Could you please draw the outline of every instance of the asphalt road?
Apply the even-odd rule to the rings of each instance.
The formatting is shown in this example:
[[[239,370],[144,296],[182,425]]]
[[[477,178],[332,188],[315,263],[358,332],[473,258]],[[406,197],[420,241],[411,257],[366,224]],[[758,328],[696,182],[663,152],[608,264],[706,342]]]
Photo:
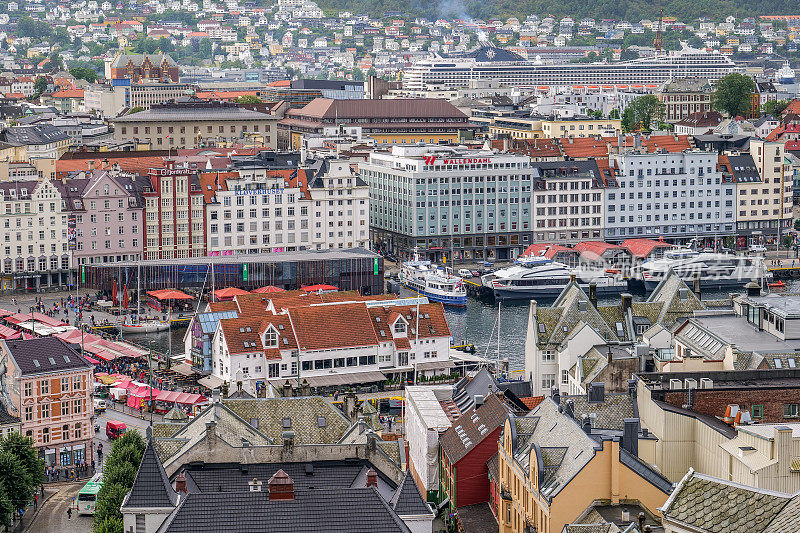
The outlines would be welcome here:
[[[85,482],[77,483],[62,483],[55,485],[51,485],[47,488],[58,488],[58,492],[49,498],[34,520],[29,526],[27,531],[33,533],[89,533],[91,529],[91,515],[78,516],[75,512],[73,498],[77,498],[77,494]],[[73,511],[71,521],[67,514],[67,508],[73,506]]]

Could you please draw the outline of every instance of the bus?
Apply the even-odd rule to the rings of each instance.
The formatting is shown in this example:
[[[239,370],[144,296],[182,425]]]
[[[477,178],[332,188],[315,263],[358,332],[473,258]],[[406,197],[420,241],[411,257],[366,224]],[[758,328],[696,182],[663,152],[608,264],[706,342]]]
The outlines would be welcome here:
[[[97,495],[102,486],[102,472],[94,475],[78,493],[77,510],[78,515],[84,514],[93,515],[95,512],[95,506]]]

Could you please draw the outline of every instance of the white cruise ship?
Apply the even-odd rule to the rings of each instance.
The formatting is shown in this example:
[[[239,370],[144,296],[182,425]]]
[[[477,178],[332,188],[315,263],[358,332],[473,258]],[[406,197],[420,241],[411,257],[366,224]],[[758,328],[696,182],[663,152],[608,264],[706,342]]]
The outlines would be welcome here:
[[[653,290],[665,276],[671,270],[691,286],[696,274],[700,276],[701,288],[715,288],[741,286],[746,284],[752,280],[761,280],[765,275],[768,279],[772,274],[766,271],[763,257],[741,256],[709,252],[699,252],[685,248],[678,248],[665,253],[663,258],[644,262],[640,268],[646,290]]]
[[[443,268],[439,267],[427,260],[421,260],[415,251],[414,260],[403,262],[399,276],[400,283],[405,287],[419,294],[427,297],[430,301],[439,302],[446,305],[461,306],[466,305],[467,293],[462,279],[449,273]]]
[[[446,57],[438,55],[418,61],[403,73],[403,91],[431,91],[435,86],[458,87],[467,87],[472,80],[494,80],[502,86],[523,87],[590,85],[606,86],[657,85],[675,78],[705,78],[714,81],[730,73],[740,70],[730,58],[722,54],[684,47],[681,51],[676,51],[650,58],[614,63],[591,63],[547,64],[526,60],[517,54],[501,48],[483,46],[463,54],[454,54]]]

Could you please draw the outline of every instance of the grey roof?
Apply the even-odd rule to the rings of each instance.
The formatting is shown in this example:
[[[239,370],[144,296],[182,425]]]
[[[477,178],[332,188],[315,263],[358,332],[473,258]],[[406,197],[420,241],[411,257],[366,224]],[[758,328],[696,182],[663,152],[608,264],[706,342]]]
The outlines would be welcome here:
[[[659,88],[659,92],[668,93],[700,92],[711,93],[712,87],[708,79],[702,78],[678,78],[666,82]]]
[[[76,351],[73,346],[56,337],[44,337],[24,340],[3,340],[7,351],[15,362],[17,367],[22,375],[32,375],[36,374],[93,368],[93,366]]]
[[[476,504],[458,507],[457,511],[458,515],[458,522],[464,532],[469,533],[496,533],[498,530],[498,522],[488,502],[484,502]]]
[[[800,514],[797,513],[800,496],[757,488],[728,481],[697,473],[690,469],[665,504],[662,510],[665,521],[674,521],[695,531],[706,533],[755,533],[779,531],[797,531],[800,527]]]
[[[431,510],[423,498],[409,471],[407,471],[403,477],[392,498],[390,503],[395,512],[400,516],[415,515],[425,515],[432,514]]]
[[[174,507],[177,502],[178,497],[169,480],[153,445],[152,439],[149,439],[144,452],[133,486],[123,501],[122,508],[165,508]]]
[[[143,111],[114,118],[111,122],[118,123],[158,122],[171,121],[246,121],[275,119],[272,115],[246,109],[230,104],[225,104],[218,102],[193,102],[167,103],[151,106],[151,108]]]
[[[373,487],[345,490],[325,489],[295,490],[293,500],[270,500],[267,492],[225,493],[189,493],[178,508],[159,529],[158,533],[189,533],[246,532],[257,531],[267,533],[310,533],[333,532],[366,533],[380,532],[391,533],[410,533],[409,529]]]
[[[652,485],[668,495],[672,493],[673,489],[672,483],[665,477],[635,455],[629,452],[625,449],[621,447],[619,456],[620,462],[647,481]]]
[[[20,418],[10,415],[2,404],[0,404],[0,426],[20,423]]]
[[[622,430],[624,426],[624,419],[637,417],[637,411],[636,403],[628,393],[605,393],[605,398],[603,402],[588,402],[588,395],[561,396],[561,403],[572,399],[574,406],[575,419],[580,420],[584,414],[596,416],[592,429]]]
[[[3,132],[3,140],[7,143],[15,146],[44,145],[61,141],[68,140],[69,136],[60,129],[50,124],[39,124],[35,125],[10,127]]]

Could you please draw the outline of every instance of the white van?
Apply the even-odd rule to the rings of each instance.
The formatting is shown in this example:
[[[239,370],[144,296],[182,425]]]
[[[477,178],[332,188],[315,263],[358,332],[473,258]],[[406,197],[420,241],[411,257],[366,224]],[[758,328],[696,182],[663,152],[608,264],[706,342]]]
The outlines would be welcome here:
[[[469,269],[461,268],[463,269],[459,269],[458,274],[460,277],[465,278],[470,278],[472,277],[472,273]]]
[[[93,398],[94,410],[97,412],[102,412],[106,410],[107,406],[106,400],[101,398]]]

